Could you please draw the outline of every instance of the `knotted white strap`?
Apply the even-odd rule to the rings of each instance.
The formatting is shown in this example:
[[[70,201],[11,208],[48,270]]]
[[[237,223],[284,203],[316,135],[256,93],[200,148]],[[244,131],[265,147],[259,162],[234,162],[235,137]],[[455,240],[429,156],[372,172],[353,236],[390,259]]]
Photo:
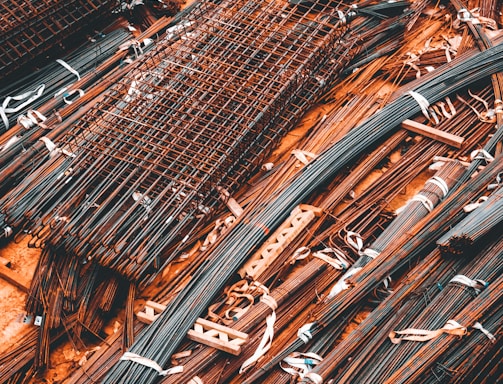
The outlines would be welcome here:
[[[315,323],[308,323],[299,328],[299,329],[297,333],[298,338],[299,338],[306,344],[311,340],[313,336],[311,332],[311,329],[314,324]]]
[[[313,367],[317,365],[322,361],[322,357],[317,354],[311,352],[303,353],[295,352],[283,359],[279,366],[286,372],[295,377],[297,376],[302,379],[307,374],[311,371]],[[282,364],[282,363],[288,364],[286,366]]]
[[[472,161],[476,159],[483,160],[487,162],[488,163],[493,161],[494,159],[494,157],[484,149],[478,149],[471,152],[470,157]]]
[[[464,212],[468,213],[473,211],[476,209],[485,202],[488,198],[487,196],[482,196],[474,203],[467,204],[464,208],[463,207]]]
[[[347,243],[353,247],[358,251],[361,251],[363,247],[363,240],[359,234],[355,232],[351,231],[348,231],[346,235],[346,239]]]
[[[275,310],[277,309],[278,305],[275,299],[267,293],[264,293],[261,299],[261,301],[270,307],[272,311],[272,313],[266,317],[266,328],[263,336],[261,341],[254,354],[244,362],[240,368],[239,373],[242,373],[245,369],[258,361],[271,347],[274,336],[274,326],[276,319],[276,315]]]
[[[473,280],[468,277],[464,275],[456,275],[449,281],[452,283],[456,283],[464,285],[473,288],[476,292],[477,294],[480,293],[481,289],[488,287],[488,283],[483,280],[479,279]]]
[[[202,380],[202,379],[197,376],[195,376],[186,384],[204,384]]]
[[[349,266],[349,262],[344,259],[342,252],[335,250],[331,248],[325,248],[325,249],[314,252],[312,256],[321,260],[327,263],[333,267],[338,270],[346,270]],[[334,254],[335,258],[329,256],[328,253]]]
[[[440,177],[435,175],[426,181],[426,183],[434,184],[436,186],[442,191],[443,197],[444,197],[448,194],[449,190],[449,188],[445,181],[445,180]]]
[[[361,267],[352,267],[346,272],[332,288],[328,295],[327,294],[327,299],[331,299],[338,295],[341,292],[347,289],[349,289],[350,286],[345,281],[358,272],[363,268]]]
[[[422,342],[431,340],[439,336],[444,333],[461,337],[467,333],[467,329],[458,323],[454,320],[448,320],[446,324],[442,328],[435,330],[424,330],[420,329],[410,328],[400,331],[394,331],[390,332],[389,337],[392,343],[397,344],[404,340],[413,341],[418,341]]]
[[[485,334],[487,338],[492,342],[490,343],[495,343],[496,341],[496,340],[495,336],[488,331],[488,330],[483,327],[481,323],[477,322],[471,327],[478,330]]]
[[[45,84],[41,84],[40,86],[31,91],[26,92],[20,95],[6,97],[0,107],[0,116],[5,126],[5,130],[9,128],[9,121],[7,115],[9,114],[18,112],[22,110],[27,106],[40,97],[43,93],[45,89]],[[9,103],[12,101],[20,101],[25,100],[25,101],[19,105],[15,107],[9,107]]]
[[[156,362],[152,360],[134,353],[130,352],[126,352],[121,356],[120,360],[131,361],[145,366],[153,369],[157,371],[159,376],[164,376],[183,372],[183,366],[176,366],[165,370]]]

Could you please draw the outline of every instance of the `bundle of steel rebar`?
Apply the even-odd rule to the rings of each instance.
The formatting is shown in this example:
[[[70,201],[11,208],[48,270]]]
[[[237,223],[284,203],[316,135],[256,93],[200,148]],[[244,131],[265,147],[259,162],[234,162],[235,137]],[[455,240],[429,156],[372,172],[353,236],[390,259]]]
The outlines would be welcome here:
[[[142,54],[138,50],[138,45],[145,52],[153,47],[152,41],[156,40],[159,32],[168,26],[175,27],[177,18],[171,21],[166,18],[161,18],[150,27],[122,46],[114,54],[78,80],[66,86],[68,94],[79,95],[78,99],[73,99],[71,104],[64,103],[60,98],[52,98],[38,108],[38,113],[32,112],[29,119],[27,115],[22,119],[23,124],[17,123],[11,129],[0,136],[1,155],[0,162],[0,194],[6,193],[32,170],[47,160],[49,153],[46,149],[46,143],[56,142],[76,120],[90,109],[107,88],[124,76],[133,65],[131,61]],[[42,136],[48,138],[41,141]],[[132,47],[137,48],[136,53]]]
[[[127,28],[123,28],[119,22],[110,32],[94,34],[87,43],[83,44],[70,53],[50,63],[36,71],[24,77],[6,85],[0,89],[0,115],[2,119],[0,132],[6,131],[11,127],[24,115],[30,110],[36,110],[51,98],[58,98],[60,103],[59,107],[65,103],[70,104],[74,98],[78,97],[79,93],[75,92],[69,93],[66,87],[79,80],[87,73],[93,70],[104,61],[116,53],[120,46],[134,36]],[[21,120],[25,125],[30,123],[23,121],[29,118],[25,115]]]
[[[483,250],[480,255],[455,275],[451,279],[423,310],[415,310],[410,308],[408,318],[398,320],[392,329],[388,329],[389,337],[380,343],[374,342],[373,349],[373,357],[369,359],[378,358],[379,364],[362,365],[359,372],[352,372],[351,379],[357,382],[397,382],[404,382],[395,378],[410,371],[419,376],[421,370],[427,369],[428,365],[424,363],[420,368],[411,367],[411,359],[423,348],[423,342],[434,336],[433,332],[438,329],[442,329],[449,320],[455,318],[458,312],[462,310],[499,276],[503,267],[502,258],[502,246],[501,241]],[[422,357],[426,358],[427,354],[423,353]]]
[[[3,48],[0,54],[0,81],[17,69],[61,43],[78,32],[88,33],[92,34],[92,27],[112,16],[112,10],[118,3],[114,0],[100,1],[92,0],[50,1],[45,0],[36,2],[28,1],[2,1],[0,5],[2,9],[2,24],[0,32],[0,43]]]
[[[503,231],[497,226],[501,223],[503,208],[503,188],[499,188],[490,195],[485,197],[484,202],[480,203],[473,203],[476,205],[466,205],[465,210],[475,207],[473,212],[440,238],[436,241],[442,252],[448,254],[461,255],[470,249],[472,245],[488,234],[495,230],[494,235],[499,237]]]

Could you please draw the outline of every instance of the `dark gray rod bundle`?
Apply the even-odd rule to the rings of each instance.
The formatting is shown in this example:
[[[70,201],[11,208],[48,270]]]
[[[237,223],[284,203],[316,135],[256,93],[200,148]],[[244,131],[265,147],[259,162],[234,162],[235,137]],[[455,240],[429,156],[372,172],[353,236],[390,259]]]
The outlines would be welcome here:
[[[437,244],[443,253],[459,255],[464,253],[471,249],[471,246],[489,233],[494,230],[494,235],[500,237],[503,233],[501,226],[501,221],[503,221],[503,188],[500,187],[488,197],[466,217],[449,231],[437,240]],[[498,180],[500,179],[498,174]]]

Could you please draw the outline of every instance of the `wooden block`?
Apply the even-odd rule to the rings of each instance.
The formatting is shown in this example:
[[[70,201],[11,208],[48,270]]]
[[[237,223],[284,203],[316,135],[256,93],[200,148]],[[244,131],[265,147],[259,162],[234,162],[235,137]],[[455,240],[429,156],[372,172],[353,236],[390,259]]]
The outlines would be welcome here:
[[[187,337],[191,340],[224,351],[237,356],[241,353],[241,346],[248,341],[248,336],[247,334],[219,324],[200,318],[199,317],[194,325],[194,329],[188,330]]]
[[[408,130],[433,139],[444,143],[452,146],[456,148],[461,148],[464,141],[464,138],[439,130],[417,122],[412,120],[407,119],[402,122],[402,127]]]
[[[278,228],[249,259],[245,264],[237,273],[243,278],[246,276],[256,279],[281,253],[305,228],[317,215],[321,215],[322,210],[312,206],[303,204],[294,208],[288,218]]]
[[[142,322],[146,324],[150,324],[154,321],[156,320],[159,315],[166,307],[167,306],[152,301],[148,301],[145,303],[145,307],[143,311],[140,311],[136,313],[137,319]]]
[[[0,277],[24,292],[28,293],[30,288],[30,281],[23,276],[16,272],[6,267],[4,264],[0,263]]]

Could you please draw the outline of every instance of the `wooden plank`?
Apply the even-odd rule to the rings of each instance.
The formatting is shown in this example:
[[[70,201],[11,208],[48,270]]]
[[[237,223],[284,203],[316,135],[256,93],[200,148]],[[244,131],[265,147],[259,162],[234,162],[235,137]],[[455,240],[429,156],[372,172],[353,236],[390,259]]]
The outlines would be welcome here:
[[[191,340],[224,351],[237,356],[241,353],[241,345],[247,342],[249,338],[247,334],[202,318],[198,318],[194,325],[194,329],[188,330],[187,337]]]
[[[215,330],[221,332],[223,332],[227,334],[233,338],[237,338],[242,339],[246,341],[248,340],[248,334],[244,333],[222,325],[202,318],[199,318],[196,320],[196,324],[200,324],[204,329],[211,330]]]
[[[408,130],[441,142],[447,144],[456,148],[461,148],[465,138],[455,135],[451,134],[412,120],[407,119],[402,122],[402,127]]]
[[[30,281],[23,276],[16,272],[8,268],[0,262],[0,277],[2,278],[11,284],[15,286],[24,292],[28,293],[30,286]]]

